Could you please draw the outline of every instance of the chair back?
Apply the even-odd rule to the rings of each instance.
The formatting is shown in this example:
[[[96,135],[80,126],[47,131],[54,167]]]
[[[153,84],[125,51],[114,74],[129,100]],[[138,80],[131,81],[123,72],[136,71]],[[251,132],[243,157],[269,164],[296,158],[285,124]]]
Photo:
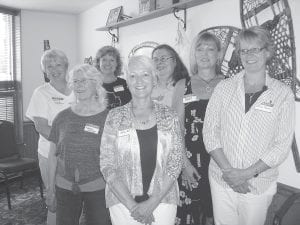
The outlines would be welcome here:
[[[14,125],[11,122],[3,120],[0,120],[0,159],[1,159],[18,155],[19,154],[18,152],[17,145],[15,139]]]

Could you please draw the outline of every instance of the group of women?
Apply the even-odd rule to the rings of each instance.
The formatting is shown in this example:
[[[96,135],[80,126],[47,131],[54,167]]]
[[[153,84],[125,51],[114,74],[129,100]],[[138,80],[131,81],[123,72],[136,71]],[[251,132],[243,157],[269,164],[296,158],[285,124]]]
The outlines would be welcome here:
[[[160,45],[153,50],[151,58],[144,56],[131,56],[126,69],[126,81],[119,77],[122,66],[120,54],[114,47],[106,46],[97,51],[94,66],[86,64],[75,66],[67,75],[68,61],[63,52],[53,49],[45,52],[41,59],[42,68],[51,82],[35,89],[26,114],[33,121],[40,135],[39,146],[39,159],[42,178],[47,189],[48,225],[78,225],[83,213],[87,224],[140,225],[208,224],[225,225],[254,224],[263,225],[268,207],[276,190],[277,167],[287,156],[293,132],[294,116],[294,105],[293,94],[289,87],[274,79],[266,72],[268,61],[272,56],[274,49],[269,33],[260,27],[252,27],[241,32],[237,41],[237,49],[244,67],[244,71],[226,80],[220,72],[219,63],[222,49],[219,39],[210,33],[201,33],[197,35],[191,47],[190,74],[174,49],[168,45]]]

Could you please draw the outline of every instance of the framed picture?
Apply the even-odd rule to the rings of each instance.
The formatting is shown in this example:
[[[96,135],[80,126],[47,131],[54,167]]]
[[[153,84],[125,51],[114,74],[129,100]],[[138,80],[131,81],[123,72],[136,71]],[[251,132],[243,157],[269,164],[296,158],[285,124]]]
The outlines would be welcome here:
[[[110,10],[107,20],[106,25],[106,26],[114,24],[118,22],[118,20],[119,22],[122,14],[122,8],[124,7],[120,6],[118,7]]]
[[[156,0],[156,9],[159,9],[169,7],[173,5],[173,0]]]
[[[139,0],[139,12],[140,16],[142,14],[149,13],[151,11],[155,10],[155,0]]]

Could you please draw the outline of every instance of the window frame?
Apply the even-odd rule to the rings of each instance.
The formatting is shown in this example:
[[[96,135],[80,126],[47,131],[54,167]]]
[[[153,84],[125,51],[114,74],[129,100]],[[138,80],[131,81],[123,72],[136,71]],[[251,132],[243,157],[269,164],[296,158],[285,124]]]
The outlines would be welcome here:
[[[12,81],[2,81],[2,87],[0,91],[0,98],[8,97],[9,98],[13,97],[13,120],[15,131],[16,139],[17,143],[23,143],[23,102],[22,89],[21,66],[21,10],[2,6],[0,6],[0,13],[5,14],[12,16],[11,27],[12,25],[12,38],[10,43],[12,48],[11,47],[12,57],[11,56],[12,63]],[[7,88],[4,87],[7,86]]]

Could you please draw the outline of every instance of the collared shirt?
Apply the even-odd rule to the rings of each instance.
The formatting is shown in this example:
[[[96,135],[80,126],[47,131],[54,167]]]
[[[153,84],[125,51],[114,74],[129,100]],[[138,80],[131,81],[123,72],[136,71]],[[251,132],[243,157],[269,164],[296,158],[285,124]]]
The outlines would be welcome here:
[[[218,86],[216,87],[207,107],[206,116],[204,121],[203,134],[204,141],[207,151],[210,152],[221,147],[230,164],[235,168],[245,169],[256,163],[259,159],[271,168],[263,172],[257,177],[249,180],[251,193],[258,194],[262,193],[267,190],[271,183],[275,182],[278,176],[278,167],[286,158],[290,149],[294,130],[295,118],[295,107],[294,96],[291,89],[283,83],[266,75],[266,85],[268,89],[264,91],[246,114],[245,111],[244,70],[242,72],[233,77],[220,82]],[[211,160],[210,167],[210,173],[213,178],[224,187],[229,187],[226,182],[222,179],[222,172],[214,160]]]
[[[107,117],[102,136],[100,151],[100,169],[107,183],[106,190],[106,205],[110,207],[120,202],[111,189],[110,184],[117,180],[122,181],[126,186],[133,197],[139,195],[143,195],[142,174],[140,159],[140,147],[136,131],[134,128],[130,102],[123,106],[111,110]],[[175,112],[168,107],[160,104],[154,103],[154,108],[157,124],[157,133],[158,137],[156,165],[149,189],[147,194],[150,196],[161,191],[165,183],[165,178],[169,177],[175,181],[167,195],[163,198],[162,202],[173,204],[177,204],[179,200],[179,193],[177,179],[181,170],[182,163],[183,141],[182,135],[180,129],[179,120]]]

